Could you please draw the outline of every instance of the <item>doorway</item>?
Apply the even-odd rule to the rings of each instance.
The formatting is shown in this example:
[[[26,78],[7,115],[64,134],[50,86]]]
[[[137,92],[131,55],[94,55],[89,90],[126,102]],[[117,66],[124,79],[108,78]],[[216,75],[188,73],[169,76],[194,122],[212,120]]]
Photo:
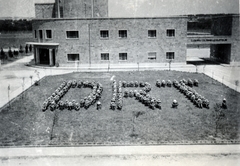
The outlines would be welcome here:
[[[40,64],[49,65],[50,62],[49,57],[49,50],[47,49],[39,48],[40,63]]]

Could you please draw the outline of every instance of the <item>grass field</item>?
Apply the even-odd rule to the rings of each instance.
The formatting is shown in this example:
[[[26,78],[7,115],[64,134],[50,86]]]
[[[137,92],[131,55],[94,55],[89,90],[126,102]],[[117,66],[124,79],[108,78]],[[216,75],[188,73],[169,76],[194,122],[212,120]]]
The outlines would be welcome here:
[[[115,142],[120,144],[133,143],[140,144],[140,142],[148,143],[153,141],[158,142],[191,141],[204,140],[208,141],[215,140],[239,140],[240,132],[239,133],[240,115],[239,104],[240,94],[202,74],[189,73],[170,71],[147,71],[143,72],[122,72],[100,73],[74,73],[65,75],[46,77],[42,79],[39,86],[32,86],[24,95],[19,97],[11,103],[11,107],[4,108],[0,113],[0,145],[15,145],[19,146],[24,145],[78,145],[84,142],[98,143],[111,142]],[[96,110],[96,105],[92,106],[88,109],[81,108],[80,111],[59,110],[42,112],[41,107],[44,100],[49,97],[64,80],[74,80],[90,81],[94,80],[102,83],[104,90],[100,100],[103,106],[101,110]],[[145,106],[133,98],[123,98],[123,109],[114,111],[109,109],[112,94],[111,79],[114,75],[117,81],[121,80],[130,81],[141,81],[148,82],[152,85],[151,96],[162,99],[162,110],[157,109],[153,110]],[[173,87],[157,88],[155,85],[157,79],[173,80],[175,79],[179,80],[184,78],[199,79],[199,87],[194,87],[197,92],[209,99],[210,103],[210,109],[200,109],[195,106],[182,94]],[[63,98],[63,100],[79,100],[87,96],[92,90],[87,88],[75,89],[72,88]],[[216,122],[216,118],[220,109],[215,105],[221,102],[224,97],[228,100],[228,109],[221,110],[225,116]],[[133,122],[133,111],[142,111],[143,113]],[[177,99],[180,106],[176,109],[171,108],[173,99]]]

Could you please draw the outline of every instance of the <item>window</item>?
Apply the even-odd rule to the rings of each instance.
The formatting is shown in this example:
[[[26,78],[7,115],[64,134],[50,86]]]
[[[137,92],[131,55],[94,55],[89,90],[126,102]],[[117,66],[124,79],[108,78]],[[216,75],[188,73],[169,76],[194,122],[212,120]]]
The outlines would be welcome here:
[[[156,30],[148,30],[148,37],[151,38],[156,38]]]
[[[79,61],[79,54],[69,54],[67,55],[68,61]]]
[[[101,30],[100,33],[100,37],[103,38],[108,38],[109,37],[109,33],[108,30]]]
[[[127,60],[127,53],[119,53],[119,60]]]
[[[168,29],[167,32],[167,36],[170,37],[174,37],[175,35],[175,30],[173,29]]]
[[[41,30],[39,30],[39,38],[42,39],[43,39],[43,31]]]
[[[79,32],[77,31],[66,31],[67,37],[69,39],[75,39],[79,38]]]
[[[63,18],[63,6],[60,6],[60,18]]]
[[[37,38],[37,30],[34,30],[34,37]]]
[[[156,60],[156,54],[158,53],[154,52],[149,52],[148,55],[148,59],[151,60]]]
[[[46,30],[46,37],[47,39],[51,39],[52,37],[52,31],[50,30]]]
[[[174,52],[167,52],[166,55],[166,59],[174,59],[175,57],[174,56]]]
[[[127,30],[119,30],[119,37],[122,38],[127,38]]]
[[[105,61],[109,60],[109,53],[101,53],[101,60],[107,60]]]

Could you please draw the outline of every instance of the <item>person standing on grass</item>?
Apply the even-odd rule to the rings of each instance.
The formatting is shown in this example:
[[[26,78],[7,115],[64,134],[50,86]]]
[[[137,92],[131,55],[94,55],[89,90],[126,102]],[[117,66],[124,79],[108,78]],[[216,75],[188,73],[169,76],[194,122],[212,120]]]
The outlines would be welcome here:
[[[27,46],[26,44],[25,49],[26,55],[28,52],[28,44]]]

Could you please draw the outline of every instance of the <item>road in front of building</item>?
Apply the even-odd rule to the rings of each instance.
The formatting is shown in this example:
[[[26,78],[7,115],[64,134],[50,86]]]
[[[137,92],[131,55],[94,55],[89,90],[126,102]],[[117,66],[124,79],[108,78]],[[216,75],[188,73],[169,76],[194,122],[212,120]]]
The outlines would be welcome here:
[[[141,166],[158,166],[162,165],[167,166],[184,166],[188,165],[195,166],[201,165],[202,166],[214,165],[223,166],[238,166],[240,163],[240,145],[168,145],[162,146],[111,146],[89,147],[48,147],[34,148],[36,147],[28,148],[4,148],[0,149],[0,162],[2,166],[17,165],[31,166],[46,165],[56,165],[60,166],[67,165],[75,166],[79,165],[104,166],[124,166],[128,165]]]

